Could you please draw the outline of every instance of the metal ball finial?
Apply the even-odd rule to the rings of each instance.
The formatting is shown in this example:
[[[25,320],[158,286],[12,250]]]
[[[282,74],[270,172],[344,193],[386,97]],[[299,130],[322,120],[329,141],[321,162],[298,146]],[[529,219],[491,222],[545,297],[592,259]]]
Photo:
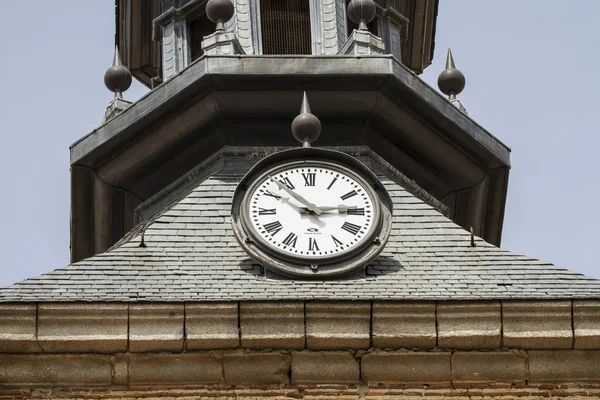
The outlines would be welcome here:
[[[446,69],[439,74],[438,81],[438,86],[441,91],[445,94],[452,97],[457,95],[462,92],[465,86],[466,81],[464,76],[460,70],[456,69],[451,50],[449,47],[447,56]]]
[[[229,21],[233,17],[234,13],[234,6],[231,0],[209,0],[206,5],[205,11],[208,18],[214,23],[216,23],[216,30],[221,31],[225,29],[225,22]]]
[[[348,15],[351,20],[358,25],[358,30],[368,30],[367,25],[370,22],[375,18],[376,14],[376,6],[373,0],[353,0],[348,4],[347,11]]]
[[[318,118],[314,115],[311,112],[306,93],[304,92],[300,114],[292,122],[291,128],[293,135],[299,142],[303,143],[303,147],[310,147],[311,143],[318,139],[321,131],[321,124]]]
[[[127,90],[130,86],[132,82],[132,76],[130,72],[126,67],[122,65],[119,53],[118,47],[115,47],[115,53],[112,66],[107,70],[104,76],[104,83],[109,90],[115,93],[115,97],[119,97],[121,93]]]

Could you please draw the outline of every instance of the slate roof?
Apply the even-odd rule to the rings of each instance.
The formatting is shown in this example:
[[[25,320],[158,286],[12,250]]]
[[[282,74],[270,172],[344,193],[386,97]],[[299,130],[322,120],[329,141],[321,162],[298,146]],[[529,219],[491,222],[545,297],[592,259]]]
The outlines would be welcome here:
[[[380,256],[361,274],[338,280],[312,281],[277,277],[266,273],[245,254],[234,238],[230,220],[231,199],[240,175],[217,173],[205,179],[184,197],[146,225],[145,238],[147,248],[140,248],[139,232],[135,231],[107,252],[0,290],[0,302],[23,301],[159,301],[292,300],[327,299],[354,300],[436,300],[600,298],[600,281],[530,258],[502,250],[477,238],[475,247],[470,247],[470,234],[447,218],[433,207],[390,178],[390,174],[379,171],[378,175],[394,201],[393,229],[389,242]]]

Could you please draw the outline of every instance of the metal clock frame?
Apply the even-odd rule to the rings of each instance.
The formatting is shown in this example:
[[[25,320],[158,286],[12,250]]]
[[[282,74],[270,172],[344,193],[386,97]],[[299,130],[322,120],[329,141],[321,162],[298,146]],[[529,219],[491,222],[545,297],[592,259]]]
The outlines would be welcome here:
[[[279,152],[265,158],[257,163],[245,176],[235,190],[232,205],[232,222],[236,239],[248,254],[262,265],[274,271],[288,276],[323,277],[346,274],[364,266],[380,253],[388,239],[391,229],[391,217],[392,203],[388,193],[373,173],[363,164],[352,156],[333,150],[314,148],[298,148]],[[275,247],[259,235],[252,225],[249,214],[250,198],[255,189],[266,180],[267,176],[289,168],[305,166],[309,168],[320,166],[338,171],[355,179],[367,192],[373,203],[373,223],[363,239],[355,247],[343,252],[316,258],[297,256],[278,251]]]

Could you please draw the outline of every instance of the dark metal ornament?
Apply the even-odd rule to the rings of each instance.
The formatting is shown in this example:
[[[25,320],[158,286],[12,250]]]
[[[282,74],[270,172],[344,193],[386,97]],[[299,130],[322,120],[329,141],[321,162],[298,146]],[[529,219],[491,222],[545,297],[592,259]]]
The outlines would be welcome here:
[[[231,0],[209,0],[206,5],[205,11],[207,16],[212,22],[216,23],[216,30],[220,31],[225,29],[224,23],[228,21],[233,17],[234,13],[234,6]]]
[[[376,14],[376,6],[373,0],[353,0],[348,4],[347,9],[348,16],[354,23],[358,24],[358,30],[367,30],[367,24],[375,18]]]
[[[455,67],[455,65],[451,50],[448,49],[446,68],[445,70],[441,72],[438,78],[438,86],[441,91],[448,96],[453,95],[457,95],[462,92],[466,84],[466,80],[462,72]]]
[[[292,122],[291,128],[293,136],[305,147],[310,147],[311,143],[318,139],[321,131],[321,124],[318,118],[314,115],[311,112],[306,93],[304,92],[300,114]]]
[[[242,248],[255,260],[266,268],[283,275],[307,278],[319,278],[337,276],[348,274],[366,266],[383,250],[391,232],[393,203],[388,193],[371,170],[355,158],[339,151],[304,147],[279,152],[261,160],[246,174],[235,190],[232,205],[232,223],[235,236]],[[370,197],[373,205],[373,224],[360,243],[346,252],[315,258],[311,258],[293,255],[281,251],[264,240],[253,227],[250,218],[250,200],[255,189],[270,176],[280,171],[290,168],[296,168],[303,165],[309,167],[320,166],[337,170],[355,179]]]
[[[105,72],[104,79],[105,84],[108,89],[116,94],[121,93],[125,91],[131,86],[132,80],[132,76],[130,72],[121,62],[118,47],[116,47],[113,61],[113,65]]]

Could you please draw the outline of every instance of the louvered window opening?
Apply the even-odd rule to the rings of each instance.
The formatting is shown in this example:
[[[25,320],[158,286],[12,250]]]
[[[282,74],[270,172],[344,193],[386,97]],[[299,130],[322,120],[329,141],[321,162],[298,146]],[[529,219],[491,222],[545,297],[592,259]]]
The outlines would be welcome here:
[[[260,0],[262,44],[262,54],[312,54],[311,37],[311,28],[309,0]]]
[[[190,29],[191,53],[191,62],[197,59],[203,55],[201,44],[204,37],[209,35],[215,32],[215,24],[209,20],[205,13],[201,15],[192,21],[191,20],[189,31]]]

